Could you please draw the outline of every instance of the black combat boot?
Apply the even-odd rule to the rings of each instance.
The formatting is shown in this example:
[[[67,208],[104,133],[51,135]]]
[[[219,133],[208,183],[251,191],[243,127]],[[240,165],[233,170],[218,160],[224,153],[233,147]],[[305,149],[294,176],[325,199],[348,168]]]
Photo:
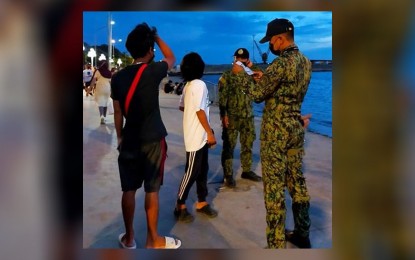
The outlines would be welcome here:
[[[256,182],[260,182],[262,179],[262,177],[257,175],[256,173],[252,171],[247,171],[249,172],[242,172],[241,177],[242,178],[251,180]]]
[[[234,188],[236,187],[236,183],[232,175],[225,175],[224,180],[224,186],[228,187],[229,188]]]
[[[293,214],[295,226],[294,231],[290,231],[286,230],[285,234],[286,236],[286,240],[292,243],[300,248],[311,248],[311,244],[309,238],[309,229],[311,225],[309,214],[309,209],[310,205],[309,202],[293,202],[292,207]]]
[[[304,237],[301,236],[294,231],[292,231],[286,230],[285,233],[286,240],[290,242],[299,248],[311,248],[311,245],[310,240],[308,236]]]

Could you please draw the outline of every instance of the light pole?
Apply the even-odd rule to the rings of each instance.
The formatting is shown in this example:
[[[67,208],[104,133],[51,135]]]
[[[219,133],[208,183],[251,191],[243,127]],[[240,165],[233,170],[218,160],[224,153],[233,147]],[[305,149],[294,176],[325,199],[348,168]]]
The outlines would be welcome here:
[[[104,60],[106,60],[106,56],[102,53],[98,59],[99,61]]]
[[[123,41],[121,40],[123,39],[118,39],[118,41],[116,42],[117,41],[113,39],[111,40],[112,46],[112,57],[110,57],[110,62],[114,62],[115,54],[115,44],[118,42],[118,43]]]
[[[84,61],[82,62],[86,62],[85,57],[85,46],[83,43],[83,59]]]
[[[112,20],[111,16],[111,12],[108,12],[108,55],[110,60],[112,56],[112,26],[116,23]],[[109,69],[111,69],[111,62],[109,62]]]
[[[92,48],[91,47],[87,55],[87,56],[91,58],[91,63],[92,67],[94,66],[94,62],[93,61],[94,57],[96,57],[96,53],[94,49]]]

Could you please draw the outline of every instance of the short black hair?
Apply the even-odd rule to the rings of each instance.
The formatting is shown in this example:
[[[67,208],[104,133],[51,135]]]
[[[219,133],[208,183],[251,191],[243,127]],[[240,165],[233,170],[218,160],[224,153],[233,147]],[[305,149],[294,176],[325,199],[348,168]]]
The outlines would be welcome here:
[[[194,52],[192,52],[184,56],[180,66],[181,70],[182,77],[185,81],[189,81],[202,78],[205,66],[205,64],[199,54]]]
[[[284,33],[283,33],[286,37],[288,40],[294,41],[294,32],[292,31],[288,31]]]
[[[125,45],[128,51],[134,59],[140,58],[146,55],[150,48],[154,48],[155,41],[155,37],[157,33],[157,31],[155,27],[150,28],[147,23],[141,23],[136,26],[128,35]]]

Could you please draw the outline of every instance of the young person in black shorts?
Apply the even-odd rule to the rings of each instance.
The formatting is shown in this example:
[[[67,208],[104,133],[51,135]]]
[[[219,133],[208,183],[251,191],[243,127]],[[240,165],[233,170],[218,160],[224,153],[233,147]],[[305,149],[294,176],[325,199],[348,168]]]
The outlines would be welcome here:
[[[157,230],[159,206],[159,189],[163,182],[164,166],[167,147],[165,140],[167,132],[161,118],[159,106],[159,84],[166,75],[168,69],[174,65],[175,57],[168,45],[158,36],[154,27],[151,29],[146,23],[142,23],[129,33],[126,42],[126,48],[134,59],[134,63],[115,74],[111,82],[112,96],[114,108],[114,119],[120,154],[118,160],[122,192],[122,211],[126,232],[119,235],[119,242],[123,248],[136,249],[133,224],[135,205],[135,198],[136,190],[141,187],[144,181],[146,218],[147,220],[147,231],[146,248],[178,248],[181,244],[180,240],[165,236],[160,236]],[[153,62],[154,56],[154,46],[156,42],[165,58],[159,62]],[[131,97],[131,102],[127,106],[129,90],[133,85],[137,86]],[[137,84],[132,84],[136,76],[142,68],[141,76]],[[126,121],[123,128],[124,116]]]

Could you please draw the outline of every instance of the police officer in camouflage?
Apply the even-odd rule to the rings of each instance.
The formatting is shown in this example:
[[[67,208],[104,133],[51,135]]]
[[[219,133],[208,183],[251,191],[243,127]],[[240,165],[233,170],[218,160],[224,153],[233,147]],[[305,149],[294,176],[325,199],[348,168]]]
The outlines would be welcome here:
[[[310,60],[304,56],[294,42],[294,25],[286,19],[276,19],[268,23],[266,35],[259,43],[269,42],[270,51],[278,56],[264,72],[257,71],[252,77],[244,76],[246,82],[244,91],[256,102],[265,100],[265,106],[263,114],[260,139],[261,143],[260,154],[261,158],[267,228],[266,232],[268,248],[286,248],[286,239],[301,248],[310,248],[309,232],[310,224],[309,212],[310,200],[302,170],[302,160],[304,153],[304,139],[305,135],[300,112],[302,103],[311,79],[312,68]],[[292,208],[295,226],[294,231],[285,230],[286,211],[285,206],[285,188],[287,188],[293,201]]]
[[[246,66],[256,70],[249,58],[249,52],[244,48],[238,48],[234,54],[234,64],[232,69],[224,72],[219,80],[219,101],[220,115],[223,129],[222,132],[223,148],[221,156],[221,162],[224,174],[224,183],[225,187],[234,188],[236,185],[233,174],[233,155],[239,133],[241,147],[240,158],[243,171],[240,177],[258,182],[263,179],[251,170],[252,162],[252,149],[253,143],[256,137],[255,131],[254,120],[252,109],[252,100],[242,90],[242,83],[244,71],[235,72],[234,66],[241,67]]]

